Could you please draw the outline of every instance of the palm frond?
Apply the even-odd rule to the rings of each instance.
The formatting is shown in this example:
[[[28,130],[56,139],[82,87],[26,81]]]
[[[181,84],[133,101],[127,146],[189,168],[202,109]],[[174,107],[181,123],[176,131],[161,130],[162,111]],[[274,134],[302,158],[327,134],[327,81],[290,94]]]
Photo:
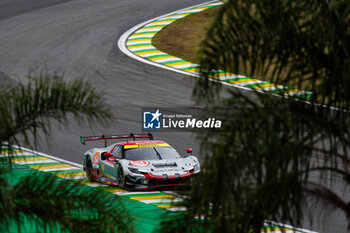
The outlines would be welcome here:
[[[34,173],[21,179],[16,185],[12,187],[8,185],[3,187],[8,187],[3,196],[11,198],[9,202],[2,202],[2,207],[11,207],[9,212],[5,212],[8,218],[2,219],[2,223],[7,223],[7,219],[15,220],[19,230],[25,221],[33,222],[38,231],[46,231],[48,228],[50,232],[58,229],[71,232],[86,232],[90,231],[99,232],[135,232],[132,223],[133,219],[128,215],[117,195],[112,195],[102,190],[92,188],[82,185],[78,182],[58,178],[54,175],[40,172],[34,172]]]
[[[325,207],[323,211],[339,210],[339,209],[346,213],[347,219],[349,219],[350,217],[350,208],[349,204],[345,200],[332,190],[330,188],[326,187],[323,185],[313,182],[307,182],[309,183],[305,184],[303,188],[306,193],[313,199],[315,205],[317,204],[321,204]]]
[[[40,72],[38,77],[29,76],[29,80],[27,84],[21,84],[17,87],[0,92],[0,141],[11,144],[18,144],[17,136],[20,135],[24,137],[27,143],[29,143],[29,136],[36,138],[39,129],[48,134],[50,130],[50,118],[61,123],[67,123],[70,113],[78,123],[86,121],[90,123],[100,120],[100,122],[107,123],[113,118],[110,108],[103,100],[102,96],[89,84],[80,79],[76,79],[70,82],[64,82],[63,77],[56,74],[50,75]]]
[[[336,0],[332,1],[318,0],[306,1],[302,0],[298,1],[287,0],[283,1],[276,0],[272,1],[262,0],[235,1],[231,0],[220,11],[216,19],[207,34],[207,39],[202,43],[201,56],[201,72],[205,78],[219,69],[254,78],[267,80],[273,83],[280,84],[293,88],[313,91],[313,100],[323,104],[328,104],[349,110],[350,97],[349,93],[350,45],[350,20],[348,16],[350,12],[350,4],[346,1]],[[203,93],[202,98],[206,96],[204,91],[212,92],[211,88],[207,88],[204,81],[199,81],[195,94]]]

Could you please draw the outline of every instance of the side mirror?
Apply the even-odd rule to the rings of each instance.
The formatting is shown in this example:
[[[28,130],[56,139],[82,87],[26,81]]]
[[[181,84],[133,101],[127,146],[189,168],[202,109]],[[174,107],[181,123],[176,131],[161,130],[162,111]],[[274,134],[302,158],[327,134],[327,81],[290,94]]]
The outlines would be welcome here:
[[[187,150],[186,148],[186,152],[190,154],[192,154],[192,148],[188,148]]]
[[[113,156],[113,154],[109,152],[105,152],[104,155],[104,156],[108,158],[112,156]]]

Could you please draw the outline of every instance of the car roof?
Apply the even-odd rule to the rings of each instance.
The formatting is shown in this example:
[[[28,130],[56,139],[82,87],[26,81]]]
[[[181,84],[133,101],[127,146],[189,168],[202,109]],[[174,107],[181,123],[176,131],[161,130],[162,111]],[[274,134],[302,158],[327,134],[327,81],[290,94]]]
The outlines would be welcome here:
[[[115,144],[118,145],[138,145],[155,144],[162,144],[166,143],[167,144],[166,142],[157,140],[140,140],[136,141],[129,141],[119,142]]]

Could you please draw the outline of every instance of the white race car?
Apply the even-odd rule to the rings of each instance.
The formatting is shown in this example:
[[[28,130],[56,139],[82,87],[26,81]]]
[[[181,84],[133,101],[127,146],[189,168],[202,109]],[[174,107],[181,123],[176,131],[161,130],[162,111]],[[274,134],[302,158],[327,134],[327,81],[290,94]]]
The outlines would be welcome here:
[[[84,153],[83,160],[83,167],[89,180],[94,180],[103,183],[123,187],[134,190],[142,190],[183,185],[186,185],[186,181],[194,175],[200,172],[200,165],[198,159],[192,155],[192,149],[187,149],[188,157],[181,157],[177,151],[164,141],[154,140],[152,134],[140,134],[89,136],[81,137],[81,141],[84,145],[86,141],[105,140],[105,148],[93,148]],[[107,146],[107,139],[123,139],[123,141]]]

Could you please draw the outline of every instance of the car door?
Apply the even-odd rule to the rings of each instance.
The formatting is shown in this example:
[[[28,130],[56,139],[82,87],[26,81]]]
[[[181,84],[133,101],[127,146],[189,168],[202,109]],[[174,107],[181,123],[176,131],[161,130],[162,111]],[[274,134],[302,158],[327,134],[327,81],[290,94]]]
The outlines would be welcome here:
[[[115,156],[116,160],[116,167],[115,165],[113,173],[116,178],[120,169],[119,170],[119,166],[121,166],[121,164],[119,162],[123,157],[122,158],[123,154],[122,156],[123,150],[123,146],[120,145],[119,147],[118,145],[116,146],[115,147],[112,152],[114,158]]]
[[[114,180],[116,180],[117,173],[118,167],[119,166],[118,159],[121,158],[121,154],[122,150],[121,146],[118,146],[118,145],[113,148],[111,157],[106,157],[101,154],[101,171],[104,176]]]

